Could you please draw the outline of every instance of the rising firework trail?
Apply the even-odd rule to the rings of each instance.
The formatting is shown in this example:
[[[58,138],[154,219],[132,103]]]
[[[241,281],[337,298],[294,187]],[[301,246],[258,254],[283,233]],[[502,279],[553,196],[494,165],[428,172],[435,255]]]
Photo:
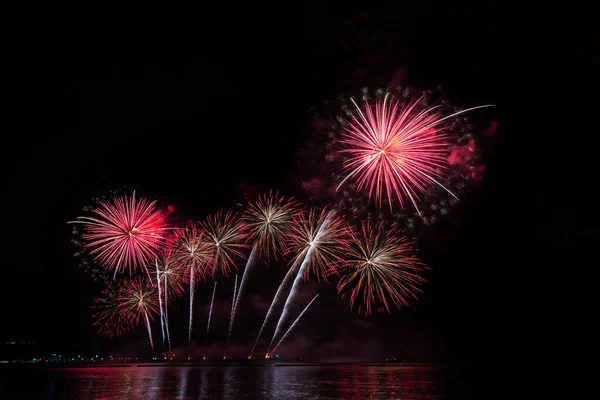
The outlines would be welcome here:
[[[252,249],[245,268],[243,273],[240,285],[238,292],[234,296],[234,302],[231,316],[231,320],[228,333],[228,338],[230,338],[232,333],[233,325],[239,300],[242,289],[243,289],[248,278],[248,272],[251,267],[255,264],[256,253],[256,249],[254,246]],[[237,274],[236,277],[237,280]]]
[[[160,273],[158,263],[158,259],[155,259],[156,265],[156,278],[158,291],[158,295],[160,312],[160,318],[161,326],[162,338],[163,348],[165,345],[165,325],[163,307],[162,298]]]
[[[168,307],[169,299],[173,298],[177,298],[184,294],[185,290],[184,285],[183,269],[174,263],[170,257],[166,256],[158,260],[157,265],[158,267],[157,274],[160,285],[164,294],[163,301],[164,315],[164,321],[167,340],[169,346],[169,350],[171,350],[171,344],[169,324],[168,313]]]
[[[209,249],[209,243],[203,229],[196,224],[194,224],[177,232],[170,255],[174,263],[185,270],[189,275],[190,305],[189,312],[188,344],[191,343],[193,319],[194,292],[196,281],[204,279],[206,271],[206,263],[210,260]]]
[[[210,309],[209,308],[209,313],[207,325],[206,338],[208,339],[209,330],[210,326],[211,319],[213,308],[215,294],[216,290],[217,282],[215,281],[212,295]]]
[[[237,292],[237,279],[238,275],[236,273],[235,279],[232,304],[230,319],[229,326],[229,335],[231,332],[231,330],[233,322],[233,317],[235,304],[236,300]]]
[[[292,266],[288,270],[282,282],[279,286],[263,322],[254,344],[252,348],[250,353],[249,358],[252,358],[254,351],[263,332],[266,326],[268,321],[274,312],[276,307],[283,301],[284,292],[289,286],[292,282],[297,271],[297,267],[299,266],[305,255],[306,251],[305,249],[302,254],[294,260]]]
[[[232,322],[229,333],[230,337],[238,306],[240,299],[247,282],[250,270],[255,264],[257,256],[263,258],[268,259],[272,257],[276,259],[279,252],[285,252],[287,248],[285,240],[285,236],[289,232],[290,226],[294,219],[299,213],[298,203],[293,199],[289,199],[272,192],[267,195],[263,195],[259,196],[256,202],[250,203],[248,208],[243,215],[243,220],[246,225],[249,238],[253,245],[251,252],[244,270],[235,303],[233,313]]]
[[[282,332],[283,326],[290,313],[290,305],[295,298],[303,280],[307,279],[311,270],[317,277],[321,277],[326,281],[327,275],[335,272],[335,267],[339,262],[339,251],[345,242],[345,232],[343,220],[335,214],[333,210],[326,213],[325,208],[319,212],[312,208],[307,215],[301,218],[294,228],[291,238],[292,243],[291,250],[297,248],[306,249],[306,254],[299,269],[287,298],[281,315],[277,324],[275,332],[269,346],[269,350],[274,341]]]
[[[417,203],[418,196],[425,192],[430,185],[438,185],[458,200],[456,196],[440,182],[448,168],[447,160],[449,143],[449,136],[444,133],[449,127],[441,124],[446,120],[467,112],[494,105],[484,105],[463,110],[444,116],[440,110],[441,105],[430,107],[422,107],[421,102],[422,98],[406,103],[399,100],[388,101],[389,93],[385,94],[383,101],[372,102],[365,100],[364,107],[360,107],[352,98],[356,113],[352,115],[340,138],[342,148],[339,152],[345,159],[342,167],[345,177],[339,185],[337,191],[348,179],[353,178],[359,191],[364,190],[368,192],[369,198],[373,197],[380,208],[385,194],[390,201],[390,208],[395,197],[402,207],[407,197],[421,216]]]
[[[77,221],[68,222],[84,224],[84,232],[82,236],[84,244],[97,263],[108,269],[114,269],[113,280],[117,273],[127,270],[131,275],[138,269],[144,268],[149,277],[149,272],[146,267],[162,250],[164,243],[164,235],[169,228],[167,224],[167,214],[159,208],[156,201],[151,201],[143,197],[137,199],[134,191],[132,196],[115,197],[109,201],[101,201],[97,207],[92,210],[93,217],[78,217]]]
[[[293,330],[296,325],[301,318],[318,296],[318,294],[314,296],[314,297],[299,315],[296,319],[288,329],[271,352],[266,354],[266,358],[269,358],[270,354],[273,354],[276,350],[285,340]]]
[[[373,226],[370,222],[363,222],[361,229],[349,229],[351,238],[349,247],[342,269],[342,277],[338,284],[338,294],[348,288],[350,292],[350,305],[351,311],[359,299],[358,312],[369,316],[374,309],[380,311],[389,313],[392,305],[399,309],[408,305],[409,299],[416,299],[421,290],[419,286],[426,281],[422,276],[422,271],[427,268],[413,255],[412,244],[394,228],[389,228],[380,223]]]

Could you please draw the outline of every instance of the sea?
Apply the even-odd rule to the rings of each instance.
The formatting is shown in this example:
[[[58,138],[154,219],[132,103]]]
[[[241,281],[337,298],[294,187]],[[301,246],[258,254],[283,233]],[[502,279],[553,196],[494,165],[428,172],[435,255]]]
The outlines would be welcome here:
[[[456,398],[468,399],[472,398],[469,388],[451,368],[433,365],[349,365],[345,364],[315,365],[282,364],[264,365],[207,365],[201,366],[173,365],[129,364],[120,366],[86,367],[49,367],[3,366],[0,370],[0,399],[6,400],[43,399],[106,400],[119,399],[145,400],[183,399],[271,399],[284,400],[307,399],[375,399],[432,400]]]

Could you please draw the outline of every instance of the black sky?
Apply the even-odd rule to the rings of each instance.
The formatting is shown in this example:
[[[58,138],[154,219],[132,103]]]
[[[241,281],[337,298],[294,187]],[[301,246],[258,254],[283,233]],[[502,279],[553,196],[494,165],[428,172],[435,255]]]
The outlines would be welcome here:
[[[205,15],[195,24],[153,21],[115,26],[94,21],[61,19],[35,35],[35,46],[24,53],[15,71],[17,89],[11,107],[16,128],[6,149],[7,225],[11,238],[3,279],[8,286],[2,337],[64,344],[92,342],[88,307],[97,290],[71,256],[70,229],[66,224],[94,197],[114,188],[139,187],[170,199],[182,217],[201,218],[204,213],[232,203],[240,194],[239,183],[265,185],[291,195],[302,196],[295,154],[308,138],[302,129],[308,122],[308,110],[325,100],[369,86],[386,86],[401,69],[415,86],[428,87],[443,83],[451,101],[468,106],[495,102],[499,127],[496,148],[487,162],[486,178],[460,212],[460,225],[446,238],[442,232],[425,246],[431,251],[424,256],[434,269],[424,300],[407,313],[381,322],[381,329],[406,322],[427,325],[433,349],[451,359],[478,360],[486,355],[503,358],[515,356],[520,328],[516,320],[522,316],[520,276],[536,266],[531,250],[546,245],[561,245],[574,250],[577,216],[568,199],[552,202],[545,181],[523,178],[544,171],[527,146],[539,139],[536,132],[518,127],[515,96],[530,92],[524,85],[535,69],[528,64],[527,49],[507,17],[512,12],[498,5],[376,8],[308,6],[269,17],[268,10],[253,10]]]

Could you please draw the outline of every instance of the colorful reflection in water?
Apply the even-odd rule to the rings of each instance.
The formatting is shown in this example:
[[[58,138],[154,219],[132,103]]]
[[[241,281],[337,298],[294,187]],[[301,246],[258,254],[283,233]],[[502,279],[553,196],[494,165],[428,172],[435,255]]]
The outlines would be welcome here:
[[[36,385],[31,387],[12,387],[9,393],[21,398],[29,398],[35,388],[41,389],[35,398],[56,399],[104,400],[113,399],[179,399],[281,399],[285,400],[302,399],[400,399],[405,400],[428,399],[445,399],[448,379],[447,372],[437,367],[429,366],[207,366],[133,366],[127,367],[89,368],[65,368],[50,370],[39,370],[29,374],[29,381],[35,381]]]

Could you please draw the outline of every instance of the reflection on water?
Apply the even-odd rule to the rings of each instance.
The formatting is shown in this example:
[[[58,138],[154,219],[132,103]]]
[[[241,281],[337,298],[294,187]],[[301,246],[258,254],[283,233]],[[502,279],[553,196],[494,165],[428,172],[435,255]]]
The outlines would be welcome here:
[[[10,398],[39,398],[42,391],[44,399],[93,399],[97,400],[122,399],[279,399],[287,400],[300,399],[398,399],[406,400],[425,399],[444,399],[444,374],[437,367],[417,366],[288,366],[266,367],[244,366],[168,367],[160,366],[142,367],[131,367],[55,369],[30,373],[28,379],[35,381],[41,390],[35,397],[30,389],[16,387],[9,391]]]

